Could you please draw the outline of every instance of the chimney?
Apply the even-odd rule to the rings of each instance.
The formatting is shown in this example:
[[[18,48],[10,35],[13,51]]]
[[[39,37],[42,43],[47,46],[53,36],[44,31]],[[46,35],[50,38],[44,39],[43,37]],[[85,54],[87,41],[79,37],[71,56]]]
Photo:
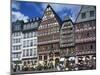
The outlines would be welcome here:
[[[37,18],[36,16],[35,20],[39,20],[38,16]]]

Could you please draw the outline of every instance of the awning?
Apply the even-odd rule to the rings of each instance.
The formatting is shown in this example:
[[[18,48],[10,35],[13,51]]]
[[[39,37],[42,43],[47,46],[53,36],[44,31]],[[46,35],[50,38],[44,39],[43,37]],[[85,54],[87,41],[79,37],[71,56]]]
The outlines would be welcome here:
[[[75,57],[71,57],[70,56],[69,61],[74,60],[75,60]]]
[[[60,61],[64,61],[65,59],[66,58],[61,58]]]

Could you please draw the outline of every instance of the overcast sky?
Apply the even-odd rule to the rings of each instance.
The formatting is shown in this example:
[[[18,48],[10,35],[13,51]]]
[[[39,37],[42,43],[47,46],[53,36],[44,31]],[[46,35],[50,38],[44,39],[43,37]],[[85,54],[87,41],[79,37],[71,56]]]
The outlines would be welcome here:
[[[12,11],[12,20],[13,22],[17,20],[22,20],[27,21],[27,19],[30,19],[36,17],[42,17],[42,16],[44,12],[44,11],[49,3],[45,3],[33,2],[17,1],[13,0],[15,1],[12,1],[12,9],[11,7]],[[63,21],[64,16],[70,16],[70,17],[74,22],[80,10],[81,6],[80,5],[76,5],[64,4],[50,4],[51,6],[58,15],[59,17],[60,15],[60,17]]]

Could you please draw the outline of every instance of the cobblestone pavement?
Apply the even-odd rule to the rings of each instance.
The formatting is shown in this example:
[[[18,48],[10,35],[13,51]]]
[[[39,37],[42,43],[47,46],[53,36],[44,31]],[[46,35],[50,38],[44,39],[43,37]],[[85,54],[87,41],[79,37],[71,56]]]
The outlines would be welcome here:
[[[24,71],[12,72],[12,74],[15,74],[13,75],[18,74],[26,74],[37,73],[41,73],[54,72],[58,72],[58,70],[56,69],[50,69],[48,70],[35,71]]]

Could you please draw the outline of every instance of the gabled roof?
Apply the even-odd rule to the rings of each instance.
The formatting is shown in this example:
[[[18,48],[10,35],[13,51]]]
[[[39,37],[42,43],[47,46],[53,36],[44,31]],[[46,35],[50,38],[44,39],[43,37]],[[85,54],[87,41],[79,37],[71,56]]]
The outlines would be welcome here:
[[[24,21],[22,20],[18,20],[14,22],[12,22],[12,25],[20,25],[24,23]]]
[[[69,21],[73,23],[72,19],[68,16],[65,16],[63,22],[64,24],[64,22],[68,22]]]
[[[13,33],[14,32],[21,31],[22,30],[22,26],[24,23],[24,21],[22,20],[17,20],[16,22],[12,22],[11,28]],[[18,29],[15,28],[18,27]]]
[[[49,3],[47,6],[41,19],[42,19],[48,7],[49,9],[49,6],[51,10],[52,10],[55,17],[60,25],[62,24],[62,22],[60,18],[50,5]]]
[[[11,28],[12,30],[12,32],[25,31],[23,32],[27,31],[30,31],[37,30],[40,23],[41,18],[40,20],[40,18],[36,19],[29,19],[27,20],[29,21],[25,22],[22,20],[17,20],[16,22],[12,22]],[[36,21],[38,23],[35,27],[27,29],[23,29],[24,25],[33,23],[33,25]],[[16,29],[17,28],[19,29]]]
[[[76,17],[75,23],[77,23],[87,21],[96,19],[96,16],[92,17],[89,17],[89,14],[86,14],[86,18],[85,19],[81,19],[81,13],[85,13],[83,12],[89,13],[89,11],[94,10],[95,12],[96,13],[95,6],[86,5],[82,5],[79,13],[78,14],[77,19]],[[95,14],[95,15],[96,15],[97,14]]]
[[[26,31],[30,31],[37,30],[40,23],[40,19],[41,21],[40,17],[37,21],[37,19],[32,20],[34,19],[28,19],[28,22],[25,22],[23,25],[24,28],[24,25],[34,23],[32,24],[36,26],[35,27],[27,29],[23,29],[25,28],[21,29],[25,32]],[[37,25],[34,24],[37,22]]]

